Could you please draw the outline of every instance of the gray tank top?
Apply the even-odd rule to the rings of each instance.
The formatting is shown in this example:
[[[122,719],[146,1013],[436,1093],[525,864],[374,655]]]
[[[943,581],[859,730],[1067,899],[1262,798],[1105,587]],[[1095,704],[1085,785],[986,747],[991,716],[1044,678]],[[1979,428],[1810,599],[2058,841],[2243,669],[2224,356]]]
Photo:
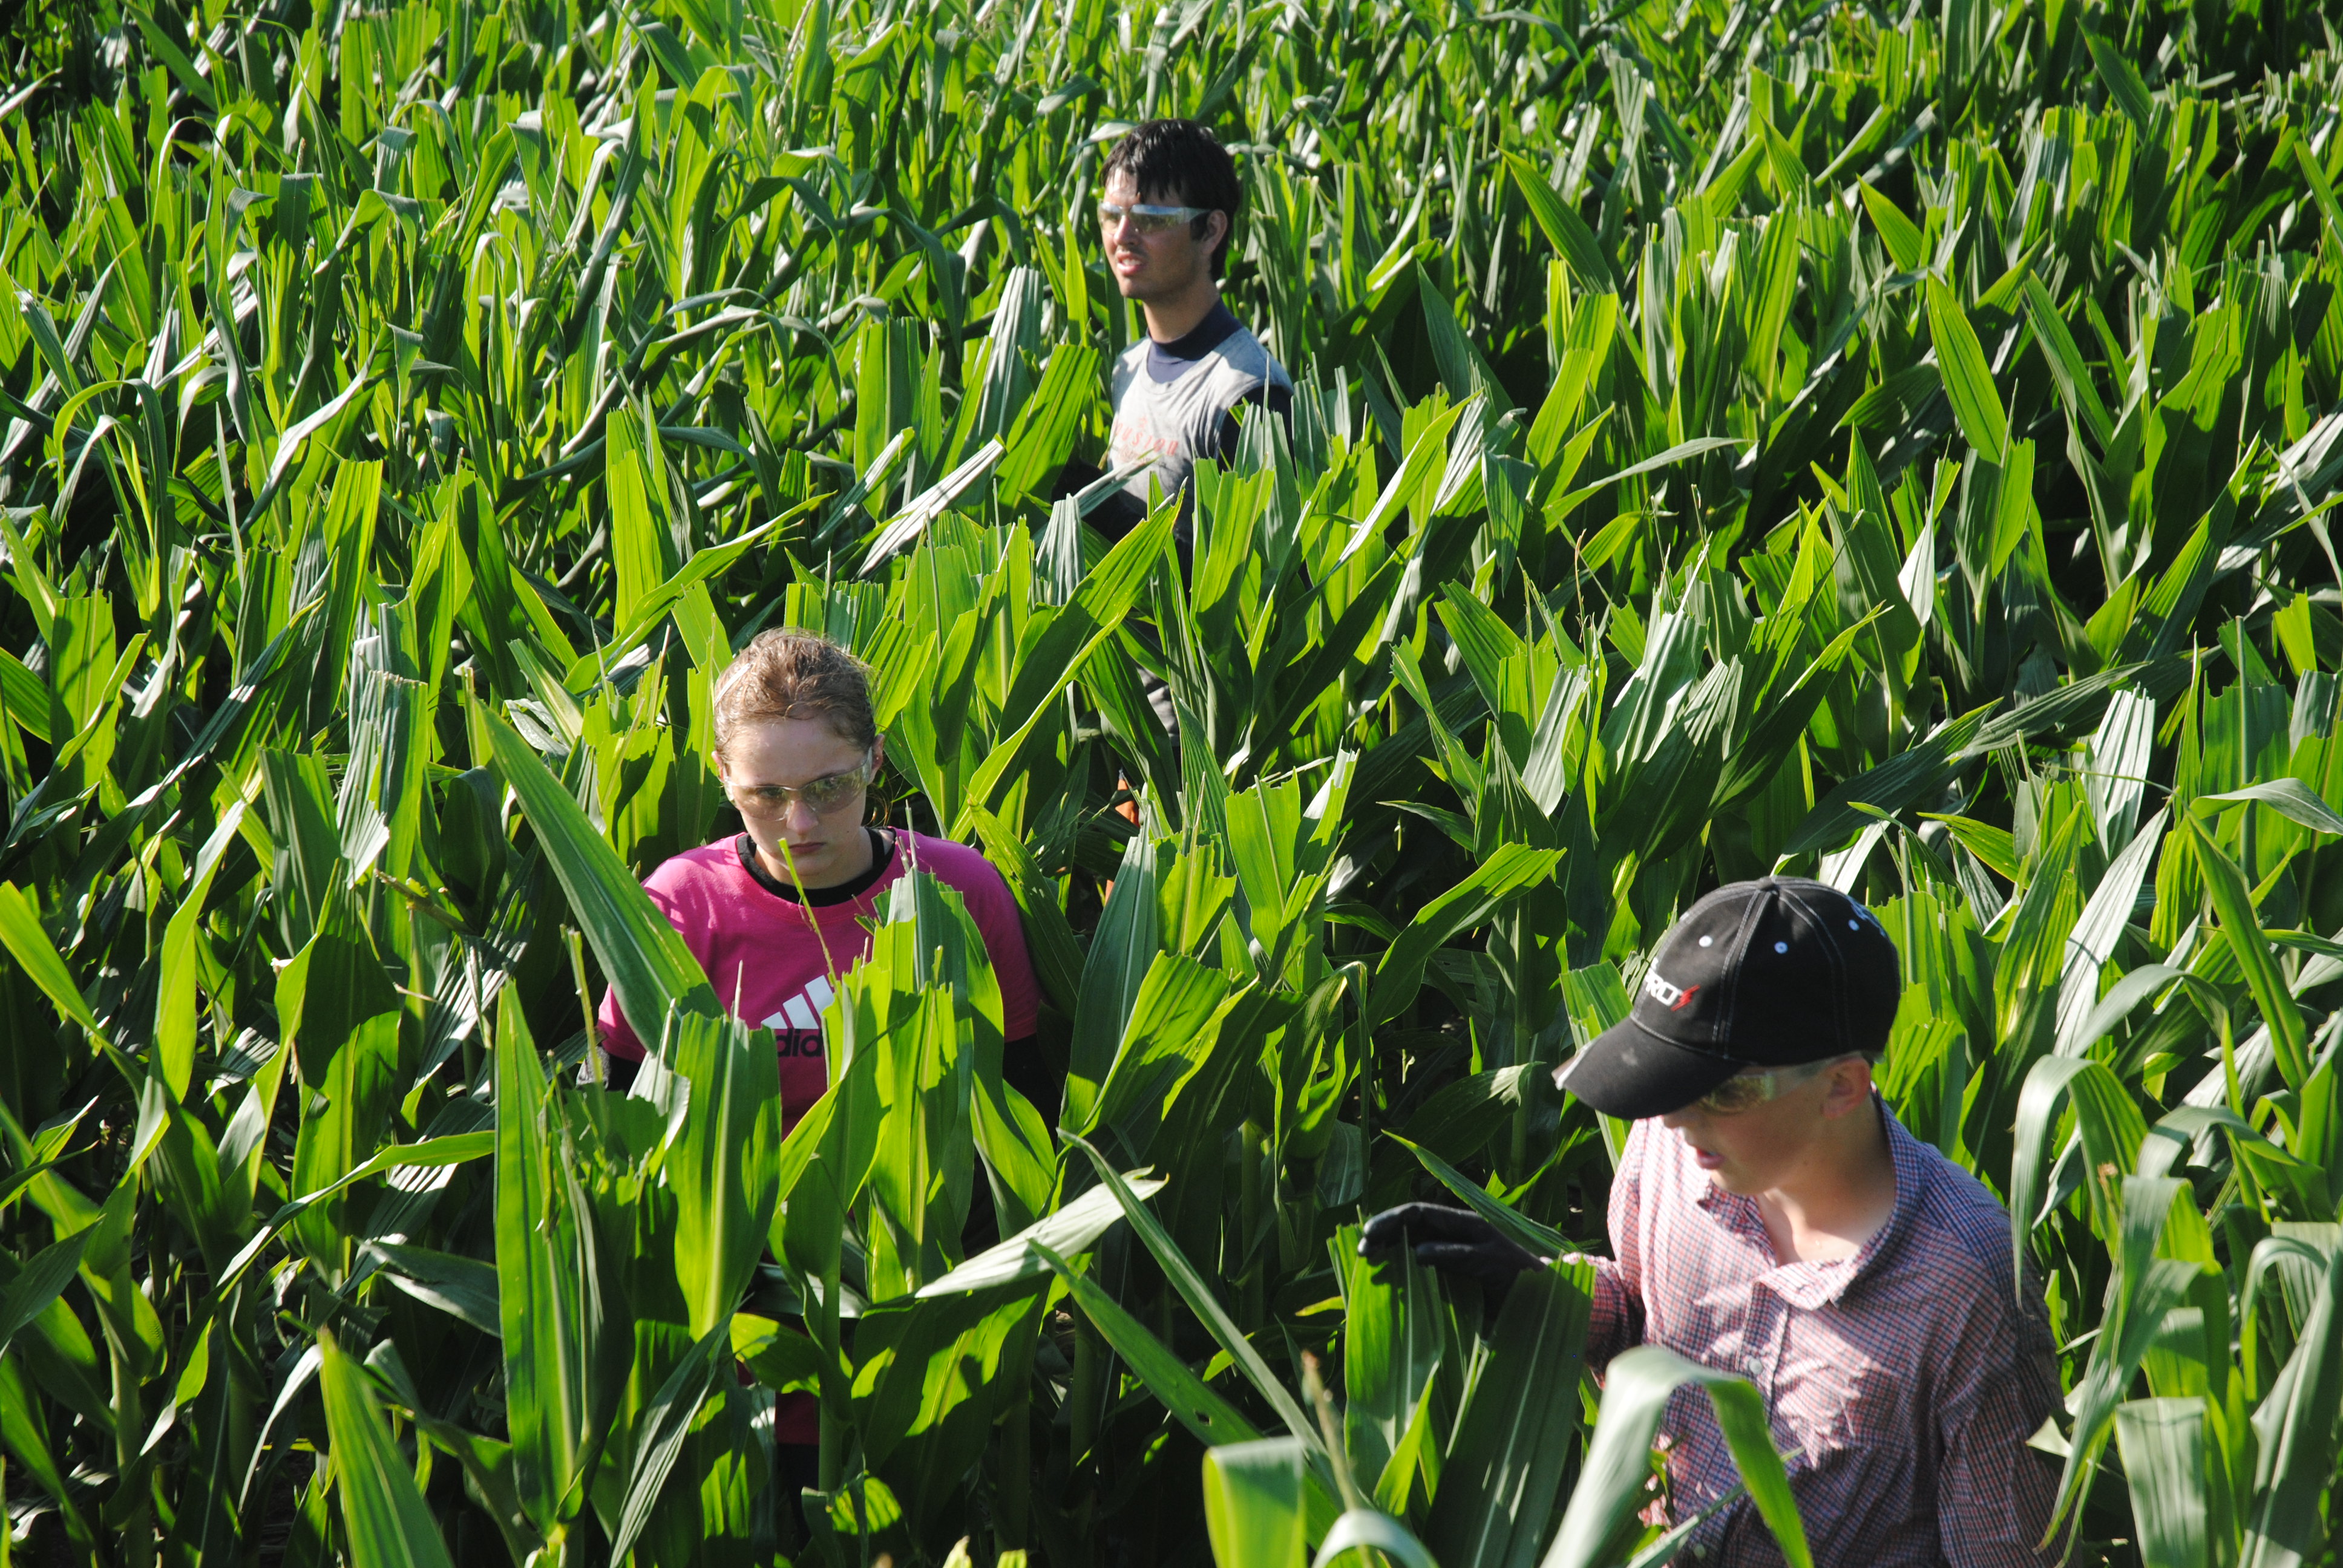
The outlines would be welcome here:
[[[1116,361],[1110,384],[1116,411],[1107,455],[1110,470],[1151,456],[1155,465],[1126,483],[1125,490],[1144,506],[1151,485],[1171,497],[1188,484],[1197,461],[1222,455],[1223,424],[1240,403],[1252,401],[1272,405],[1291,399],[1292,383],[1285,370],[1223,305],[1184,338],[1167,346],[1144,337]]]

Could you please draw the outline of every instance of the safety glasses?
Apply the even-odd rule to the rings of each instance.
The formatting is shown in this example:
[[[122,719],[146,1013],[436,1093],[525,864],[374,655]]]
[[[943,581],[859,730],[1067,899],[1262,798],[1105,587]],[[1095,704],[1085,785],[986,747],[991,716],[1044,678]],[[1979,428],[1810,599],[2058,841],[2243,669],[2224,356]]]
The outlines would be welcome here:
[[[767,785],[742,785],[726,781],[726,794],[745,819],[771,819],[784,817],[792,802],[801,801],[816,814],[827,815],[844,808],[856,799],[870,783],[875,769],[875,748],[854,768],[812,779],[799,786]]]
[[[1845,1057],[1794,1066],[1736,1072],[1693,1104],[1706,1114],[1726,1116],[1745,1112],[1767,1102],[1818,1075],[1822,1070]]]
[[[1139,235],[1151,236],[1167,233],[1176,226],[1203,216],[1214,209],[1188,206],[1143,204],[1127,206],[1101,201],[1097,208],[1101,234],[1111,236],[1117,233],[1127,218]]]

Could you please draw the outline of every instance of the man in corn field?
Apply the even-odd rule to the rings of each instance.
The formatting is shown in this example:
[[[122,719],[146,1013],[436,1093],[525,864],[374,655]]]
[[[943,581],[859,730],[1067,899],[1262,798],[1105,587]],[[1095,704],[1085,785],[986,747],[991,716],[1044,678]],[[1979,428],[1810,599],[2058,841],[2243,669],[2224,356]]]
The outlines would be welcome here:
[[[1634,1121],[1614,1175],[1607,1222],[1614,1258],[1593,1260],[1597,1282],[1586,1353],[1598,1372],[1630,1345],[1660,1344],[1698,1363],[1747,1376],[1765,1400],[1816,1563],[1823,1568],[2020,1568],[2044,1562],[2057,1466],[2026,1443],[2061,1402],[2056,1362],[2037,1285],[2014,1282],[2008,1216],[1983,1184],[1903,1129],[1872,1083],[1900,1000],[1897,951],[1867,908],[1823,883],[1775,878],[1724,886],[1696,903],[1662,941],[1630,1015],[1562,1068],[1556,1080],[1601,1112]],[[1475,1215],[1413,1203],[1371,1219],[1361,1247],[1373,1257],[1413,1242],[1418,1259],[1498,1294],[1537,1260]],[[1664,1421],[1672,1512],[1680,1523],[1729,1493],[1739,1476],[1707,1398],[1691,1387],[1675,1393]],[[1703,1522],[1679,1562],[1743,1566],[1783,1561],[1769,1531],[1745,1499]]]
[[[1293,387],[1286,371],[1222,302],[1219,286],[1243,192],[1232,160],[1207,126],[1188,120],[1150,120],[1128,133],[1110,150],[1098,211],[1101,241],[1121,295],[1140,304],[1147,333],[1116,361],[1110,377],[1115,412],[1107,455],[1108,471],[1129,474],[1121,488],[1090,516],[1109,538],[1119,539],[1143,520],[1154,498],[1178,497],[1182,509],[1172,534],[1184,578],[1192,568],[1193,545],[1188,490],[1197,462],[1233,457],[1241,436],[1239,409],[1249,403],[1289,418]],[[1173,700],[1163,680],[1142,669],[1141,688],[1165,730],[1176,729]],[[1063,498],[1104,477],[1087,464],[1071,461],[1060,476],[1056,493]]]
[[[1126,134],[1109,153],[1099,213],[1101,241],[1121,297],[1138,302],[1147,327],[1146,336],[1117,360],[1110,385],[1115,410],[1108,453],[1110,471],[1150,464],[1126,481],[1122,497],[1092,516],[1117,538],[1143,518],[1152,492],[1172,498],[1186,488],[1198,461],[1232,457],[1240,434],[1239,407],[1250,402],[1286,417],[1293,393],[1288,373],[1222,302],[1219,287],[1242,192],[1233,162],[1208,127],[1189,120],[1151,120]],[[1191,550],[1185,517],[1174,530],[1185,561]]]

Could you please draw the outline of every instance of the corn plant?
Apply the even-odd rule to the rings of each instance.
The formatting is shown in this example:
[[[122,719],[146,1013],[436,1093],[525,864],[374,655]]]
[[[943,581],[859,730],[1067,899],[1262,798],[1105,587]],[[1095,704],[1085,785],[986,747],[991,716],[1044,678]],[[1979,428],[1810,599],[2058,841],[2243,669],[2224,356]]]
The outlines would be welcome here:
[[[1620,1015],[1674,913],[1718,880],[1795,870],[1865,898],[1898,942],[1906,992],[1880,1081],[1899,1117],[2000,1195],[2057,1332],[2067,1409],[2034,1440],[2063,1465],[2055,1545],[2078,1562],[2259,1568],[2328,1559],[2343,1384],[2343,578],[2328,518],[2343,490],[2343,80],[2329,15],[2311,4],[1617,5],[927,0],[92,0],[13,12],[0,95],[0,1559],[82,1563],[1198,1563],[1281,1568],[1364,1553],[1417,1568],[1604,1568],[1665,1562],[1694,1521],[1646,1519],[1667,1398],[1703,1388],[1788,1562],[1806,1543],[1754,1388],[1647,1349],[1585,1375],[1586,1273],[1564,1261],[1492,1302],[1354,1248],[1363,1215],[1418,1197],[1473,1206],[1546,1257],[1597,1247],[1620,1129],[1555,1091],[1551,1070]],[[1040,981],[1055,1104],[1011,1086],[992,960],[955,894],[920,875],[894,884],[827,1012],[828,1092],[782,1107],[769,1039],[735,1020],[637,881],[674,852],[739,829],[712,772],[712,683],[739,646],[774,625],[819,628],[870,661],[891,820],[979,845],[1015,894]],[[1057,476],[1104,446],[1103,366],[1137,337],[1084,219],[1121,126],[1174,113],[1213,124],[1246,182],[1227,293],[1295,374],[1295,406],[1198,472],[1184,568],[1169,505],[1110,546]],[[607,1084],[590,1020],[607,988],[652,1054],[627,1093]]]

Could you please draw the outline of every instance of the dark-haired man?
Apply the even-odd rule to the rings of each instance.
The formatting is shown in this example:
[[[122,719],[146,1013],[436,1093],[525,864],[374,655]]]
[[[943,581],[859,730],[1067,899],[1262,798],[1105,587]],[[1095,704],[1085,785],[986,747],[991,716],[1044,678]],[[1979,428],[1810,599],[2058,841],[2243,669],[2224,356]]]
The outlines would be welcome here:
[[[1239,437],[1239,406],[1254,402],[1283,417],[1291,409],[1292,384],[1285,369],[1222,302],[1219,286],[1242,193],[1232,160],[1209,129],[1191,120],[1152,120],[1128,132],[1110,151],[1098,212],[1101,240],[1121,295],[1140,304],[1147,335],[1117,360],[1111,377],[1115,411],[1107,465],[1113,471],[1152,459],[1123,487],[1134,505],[1104,508],[1092,520],[1117,537],[1142,517],[1151,490],[1173,497],[1188,484],[1197,461],[1232,456]],[[1177,532],[1187,555],[1184,518]]]
[[[2037,1288],[2014,1286],[2007,1215],[1983,1185],[1903,1129],[1871,1083],[1900,1000],[1897,952],[1867,908],[1820,882],[1773,878],[1722,887],[1696,903],[1663,940],[1630,1014],[1560,1070],[1557,1081],[1598,1111],[1634,1121],[1614,1177],[1608,1220],[1614,1259],[1599,1260],[1588,1358],[1597,1370],[1631,1344],[1661,1344],[1692,1361],[1749,1377],[1766,1402],[1817,1568],[2036,1568],[2053,1501],[2056,1465],[2026,1443],[2061,1402],[2056,1367]],[[1361,1249],[1374,1257],[1412,1243],[1419,1260],[1499,1292],[1537,1260],[1474,1215],[1413,1203],[1371,1219]],[[1686,1389],[1667,1408],[1671,1503],[1678,1523],[1725,1498],[1739,1477],[1707,1399]],[[1715,1568],[1780,1564],[1780,1551],[1745,1499],[1706,1520],[1678,1561]]]

